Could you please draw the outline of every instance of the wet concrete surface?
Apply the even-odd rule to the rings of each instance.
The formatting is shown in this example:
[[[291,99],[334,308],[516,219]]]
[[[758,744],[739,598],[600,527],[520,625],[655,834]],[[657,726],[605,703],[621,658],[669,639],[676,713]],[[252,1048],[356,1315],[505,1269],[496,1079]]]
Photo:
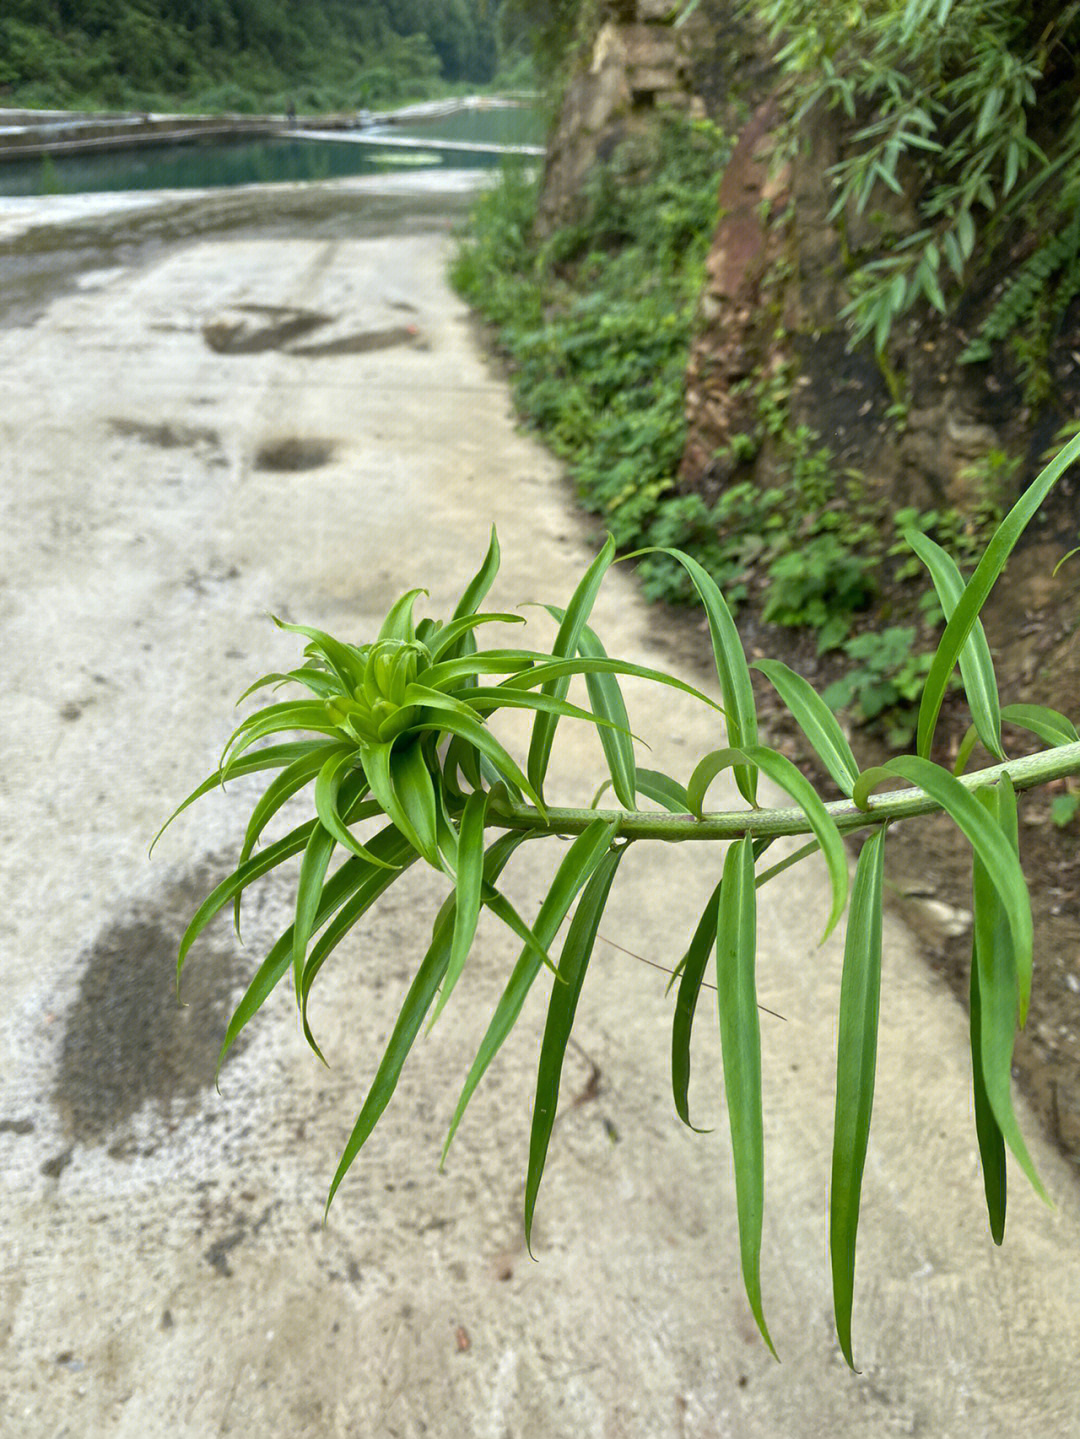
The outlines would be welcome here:
[[[445,1015],[415,1050],[384,1120],[322,1222],[327,1187],[444,892],[411,869],[320,974],[310,1014],[329,1069],[305,1048],[290,995],[273,995],[212,1086],[227,1009],[292,912],[289,876],[251,887],[240,948],[224,915],[189,957],[181,1010],[174,994],[174,948],[193,901],[238,848],[258,777],[238,781],[183,813],[146,863],[147,844],[172,806],[211,769],[234,722],[234,698],[258,673],[295,664],[299,648],[267,620],[269,612],[364,640],[404,588],[426,586],[425,613],[446,613],[480,560],[495,520],[506,557],[490,606],[565,599],[596,548],[552,459],[517,430],[507,392],[475,350],[466,313],[443,282],[454,195],[445,210],[381,238],[347,233],[350,219],[312,216],[313,234],[207,224],[153,238],[93,285],[58,281],[35,318],[0,329],[0,641],[10,669],[0,699],[3,730],[0,965],[0,1430],[6,1436],[286,1435],[514,1439],[795,1439],[1080,1435],[1080,1216],[1067,1167],[1025,1120],[1055,1212],[1016,1183],[1004,1249],[985,1234],[961,1012],[895,920],[888,919],[875,1129],[867,1167],[855,1318],[860,1377],[846,1372],[831,1333],[823,1233],[841,944],[816,945],[824,917],[822,872],[801,866],[762,892],[758,970],[763,1020],[767,1164],[764,1292],[782,1366],[759,1343],[742,1291],[715,1027],[702,1006],[692,1100],[701,1136],[678,1126],[669,1097],[667,977],[623,951],[674,964],[715,881],[716,857],[693,845],[627,855],[602,935],[579,1014],[529,1261],[522,1238],[521,1195],[544,997],[539,987],[472,1104],[443,1175],[436,1160],[460,1084],[518,947],[488,924]],[[405,306],[424,342],[306,356],[279,345],[233,354],[206,344],[205,325],[228,315],[293,311],[328,316],[326,340],[400,326]],[[709,710],[635,684],[626,688],[632,724],[654,746],[649,762],[681,776],[719,739]],[[667,667],[662,635],[621,565],[602,588],[593,622],[612,653]],[[549,792],[555,803],[587,803],[604,765],[594,735],[561,727]],[[534,912],[562,846],[529,845],[506,873],[517,907]]]

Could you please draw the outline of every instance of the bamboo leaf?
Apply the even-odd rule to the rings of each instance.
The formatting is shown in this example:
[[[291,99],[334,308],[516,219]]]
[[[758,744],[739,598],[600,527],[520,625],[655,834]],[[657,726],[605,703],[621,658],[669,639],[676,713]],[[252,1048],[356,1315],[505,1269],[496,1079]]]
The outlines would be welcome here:
[[[830,1194],[830,1246],[835,1322],[840,1345],[849,1366],[854,1369],[851,1331],[856,1245],[862,1183],[874,1096],[880,987],[882,935],[884,827],[871,835],[863,844],[856,869],[846,939],[839,1011],[835,1113]]]
[[[344,1177],[393,1095],[401,1070],[448,965],[452,946],[456,902],[452,895],[441,908],[434,927],[432,941],[410,986],[366,1099],[346,1145],[329,1190],[326,1206],[327,1211]],[[501,836],[490,848],[485,860],[485,877],[493,883],[514,850],[528,836],[519,834]]]
[[[926,680],[919,711],[917,745],[919,756],[929,757],[937,721],[947,685],[963,646],[997,578],[1022,532],[1056,481],[1080,455],[1080,438],[1080,433],[1071,439],[1021,496],[995,532],[945,628]]]
[[[550,945],[578,892],[587,881],[609,847],[616,831],[616,824],[599,819],[594,821],[577,837],[564,857],[532,927],[535,937],[544,948]],[[442,1154],[441,1165],[445,1164],[446,1156],[469,1101],[487,1068],[515,1023],[541,964],[533,948],[526,944],[509,979],[471,1067],[453,1116]]]
[[[674,548],[647,547],[623,558],[630,559],[650,553],[663,553],[678,561],[686,570],[704,607],[710,630],[716,667],[727,723],[729,745],[736,748],[757,744],[756,710],[751,680],[741,640],[721,591],[707,571],[693,558]],[[736,770],[736,783],[747,802],[756,806],[756,776],[752,768],[739,766]]]
[[[1004,759],[1001,743],[1001,716],[997,685],[992,658],[981,621],[976,618],[960,651],[959,660],[965,692],[977,733],[988,751],[1000,760]],[[963,575],[949,554],[926,535],[914,530],[906,530],[904,539],[928,569],[947,621],[951,618],[964,591]]]
[[[557,976],[561,982],[553,985],[540,1055],[530,1139],[525,1198],[525,1231],[527,1247],[532,1256],[531,1237],[534,1211],[556,1113],[563,1061],[587,967],[592,953],[599,924],[625,845],[605,853],[591,876],[579,902],[562,949]]]
[[[806,680],[780,661],[762,660],[751,666],[766,676],[790,711],[827,771],[844,795],[850,796],[859,771],[848,742],[835,715]]]
[[[987,1104],[999,1131],[1040,1198],[1050,1202],[1033,1164],[1017,1122],[1011,1101],[1011,1072],[1018,1003],[1026,1009],[1023,997],[1024,969],[1017,950],[1015,930],[993,868],[976,848],[973,857],[974,943],[979,1002],[979,1054]],[[992,789],[981,789],[969,797],[1015,859],[1017,842],[1015,793],[1006,778]],[[995,1173],[983,1169],[992,1229],[996,1222],[1004,1223],[1004,1191],[998,1197]]]
[[[778,1357],[765,1321],[760,1284],[760,1263],[764,1202],[764,1152],[760,1036],[755,986],[756,920],[753,849],[748,836],[731,844],[725,858],[718,908],[716,956],[717,987],[724,1075],[734,1163],[742,1271],[746,1293],[758,1327],[773,1356]]]
[[[721,889],[718,882],[704,909],[686,952],[676,969],[680,979],[672,1025],[672,1082],[676,1111],[683,1123],[691,1129],[696,1129],[689,1119],[688,1090],[691,1065],[691,1039],[693,1022],[705,970],[716,938],[717,912]]]
[[[567,607],[552,649],[553,656],[572,658],[578,650],[582,629],[591,611],[604,576],[615,556],[615,541],[609,534],[599,554],[589,566],[575,590]],[[527,763],[527,772],[530,783],[538,794],[542,794],[558,717],[539,711],[533,724]],[[544,692],[560,699],[564,698],[569,685],[569,677],[559,677],[544,684]]]

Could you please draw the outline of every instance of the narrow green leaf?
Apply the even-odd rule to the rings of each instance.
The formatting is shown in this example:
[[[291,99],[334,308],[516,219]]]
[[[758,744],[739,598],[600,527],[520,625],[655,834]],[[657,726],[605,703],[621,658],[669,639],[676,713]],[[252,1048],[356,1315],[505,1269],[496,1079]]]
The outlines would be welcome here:
[[[277,627],[287,632],[300,634],[309,639],[326,661],[345,689],[351,694],[360,683],[363,677],[364,663],[353,648],[320,630],[303,625],[287,623],[272,615],[271,619]]]
[[[757,719],[751,679],[740,637],[727,605],[717,584],[697,561],[675,548],[647,547],[623,558],[630,559],[650,553],[663,553],[678,561],[687,571],[705,610],[711,635],[715,662],[727,723],[729,744],[737,749],[757,742]],[[747,802],[756,806],[756,776],[752,768],[740,766],[736,771],[736,783]]]
[[[393,605],[384,620],[377,637],[378,642],[386,639],[411,640],[415,637],[415,625],[413,619],[413,610],[417,597],[422,594],[427,595],[428,591],[422,588],[414,588],[402,595]]]
[[[495,622],[507,624],[525,624],[524,616],[512,613],[467,614],[446,624],[427,647],[434,663],[445,653],[451,658],[456,655],[456,646],[461,637],[482,624]]]
[[[742,1272],[747,1296],[759,1330],[774,1357],[778,1357],[765,1321],[760,1284],[760,1260],[764,1204],[764,1151],[760,1035],[755,983],[756,917],[753,850],[748,836],[730,845],[725,860],[718,906],[716,957],[717,987],[724,1075],[734,1163]]]
[[[926,680],[919,712],[917,745],[919,756],[929,757],[937,721],[947,685],[965,642],[995,582],[1020,535],[1054,484],[1080,455],[1080,438],[1080,433],[1070,440],[1022,495],[996,530],[945,628]]]
[[[502,779],[525,793],[543,817],[546,812],[528,780],[515,761],[478,718],[471,714],[466,705],[462,711],[450,710],[441,715],[440,728],[464,740],[476,751],[491,762]]]
[[[499,689],[526,689],[554,679],[577,674],[602,673],[620,674],[646,679],[675,688],[696,698],[722,714],[722,708],[696,688],[664,672],[614,659],[596,658],[553,661],[520,671],[501,683]]]
[[[596,715],[608,721],[613,729],[600,728],[600,737],[616,797],[620,805],[629,810],[636,809],[636,766],[628,715],[620,687],[614,673],[586,672],[586,685],[591,705]],[[583,625],[578,642],[578,653],[584,658],[608,659],[605,648],[589,625]],[[551,605],[545,607],[557,622],[562,622],[566,611]]]
[[[390,752],[390,780],[404,816],[408,819],[409,829],[404,831],[411,838],[416,836],[416,846],[425,859],[435,868],[443,868],[437,837],[437,812],[434,783],[426,761],[423,746],[417,741],[393,747]]]
[[[550,956],[546,947],[537,937],[534,931],[520,915],[511,902],[492,885],[486,884],[483,888],[483,904],[513,932],[517,937],[521,939],[537,960],[554,974],[557,968]]]
[[[1001,744],[1001,712],[994,666],[981,620],[976,618],[959,653],[960,668],[968,703],[977,732],[987,750],[999,760],[1005,759]],[[907,529],[903,538],[928,569],[946,620],[951,618],[963,594],[965,583],[961,571],[945,550],[923,533]]]
[[[744,752],[767,777],[788,793],[803,810],[812,831],[822,851],[831,882],[832,904],[821,943],[825,941],[841,917],[847,900],[849,883],[846,854],[839,830],[810,783],[790,760],[775,751],[762,746],[744,746]]]
[[[540,1055],[530,1139],[524,1215],[526,1242],[531,1257],[531,1236],[535,1205],[556,1113],[563,1062],[588,964],[593,950],[599,923],[620,861],[626,845],[605,852],[589,880],[578,904],[563,947],[558,969],[559,983],[553,984]]]
[[[491,530],[489,546],[480,568],[466,588],[453,613],[454,620],[474,614],[488,592],[498,571],[500,560],[500,548],[494,524]]]
[[[452,895],[441,908],[434,927],[432,942],[414,977],[400,1011],[388,1044],[358,1118],[347,1143],[330,1187],[326,1205],[328,1209],[341,1182],[392,1097],[403,1065],[446,971],[452,948],[456,903]],[[485,860],[485,878],[493,883],[517,846],[527,838],[527,834],[502,835],[490,848]]]
[[[971,843],[976,856],[985,868],[1008,916],[1018,985],[1018,1015],[1021,1028],[1026,1020],[1031,991],[1033,938],[1029,895],[1015,848],[1010,844],[998,823],[965,787],[942,767],[915,756],[897,757],[881,768],[886,772],[896,774],[919,786],[947,812]]]
[[[230,767],[232,776],[237,777],[265,769],[286,767],[303,756],[323,747],[327,741],[300,741],[268,747],[246,754]],[[186,808],[213,789],[223,784],[222,771],[217,769],[192,791],[170,815],[154,837],[150,846],[150,854],[166,829]]]
[[[302,979],[307,948],[313,929],[331,856],[336,842],[335,837],[320,823],[313,829],[304,852],[297,884],[292,957],[294,976],[294,989],[297,1005],[301,1003]]]
[[[845,947],[839,1011],[835,1113],[830,1194],[830,1248],[835,1320],[838,1338],[848,1366],[854,1369],[851,1328],[857,1234],[863,1174],[871,1121],[875,1081],[882,946],[884,829],[879,829],[863,843],[856,869]]]
[[[615,541],[609,534],[597,558],[591,563],[575,590],[560,625],[552,650],[553,656],[572,658],[578,650],[582,630],[591,611],[604,576],[615,556]],[[527,762],[527,772],[530,783],[537,793],[542,795],[558,716],[538,711],[533,726]],[[564,698],[569,684],[569,677],[560,677],[544,684],[544,692],[560,699]]]
[[[751,666],[765,675],[790,711],[827,771],[844,795],[850,796],[859,772],[858,767],[847,740],[834,713],[806,680],[780,661],[762,660]]]
[[[290,967],[292,955],[293,929],[291,924],[276,941],[262,962],[231,1017],[217,1062],[217,1076],[233,1043]],[[316,927],[322,924],[364,880],[372,869],[359,859],[351,858],[346,860],[324,886],[316,919]]]
[[[387,826],[376,839],[386,836],[385,847],[391,861],[383,865],[365,865],[354,891],[338,909],[311,949],[304,965],[299,994],[299,1000],[304,1036],[319,1059],[323,1056],[310,1028],[307,1011],[309,995],[314,981],[326,960],[343,938],[391,885],[420,857],[395,826]],[[350,859],[346,864],[364,865],[363,861]],[[321,921],[322,908],[316,918],[316,928]],[[334,881],[330,880],[324,888],[324,893]]]
[[[689,1119],[688,1092],[691,1064],[691,1041],[693,1021],[705,971],[716,937],[717,915],[721,886],[718,882],[704,909],[686,952],[676,970],[680,977],[672,1026],[672,1082],[676,1111],[683,1123],[691,1129],[696,1129]]]
[[[1066,716],[1049,707],[1026,704],[1014,704],[1002,708],[1002,720],[1033,733],[1047,745],[1054,746],[1077,742],[1080,738],[1074,725]]]
[[[429,689],[418,682],[406,688],[405,703],[437,710],[447,710],[483,717],[502,708],[519,708],[545,712],[556,716],[583,720],[593,724],[604,734],[615,731],[612,721],[563,699],[543,693],[535,694],[504,685],[493,687],[476,686],[446,693]],[[403,727],[400,733],[438,725],[437,717],[426,715]],[[627,742],[632,738],[629,731],[624,731]]]
[[[672,778],[658,771],[639,768],[636,773],[636,787],[641,794],[673,813],[691,813],[685,788]]]
[[[271,734],[286,731],[306,731],[328,735],[340,740],[340,733],[329,717],[322,701],[300,701],[269,707],[243,723],[229,740],[219,767],[224,781],[234,774],[236,761],[253,743]]]
[[[288,683],[297,683],[307,688],[321,698],[332,697],[342,693],[342,685],[336,675],[310,665],[306,665],[298,669],[286,673],[274,672],[260,677],[243,691],[236,701],[237,706],[259,689],[274,683],[278,688]]]
[[[283,769],[267,788],[254,807],[247,826],[238,863],[243,863],[252,852],[265,826],[285,803],[315,778],[329,760],[353,750],[352,745],[337,745],[331,741],[315,742],[306,752]]]
[[[489,796],[483,792],[475,792],[467,799],[460,823],[456,886],[456,907],[451,951],[440,995],[430,1022],[433,1027],[446,1004],[463,969],[473,942],[481,908],[484,859],[484,824]]]
[[[318,821],[310,820],[296,828],[239,866],[206,897],[189,923],[181,940],[177,964],[177,983],[179,983],[185,958],[192,944],[212,918],[240,891],[273,868],[305,849],[309,838]]]
[[[1007,1206],[1007,1169],[1004,1137],[993,1112],[987,1089],[983,1066],[982,1045],[982,1016],[983,1006],[979,984],[978,951],[973,942],[969,991],[970,1045],[972,1064],[974,1114],[989,1224],[994,1242],[999,1246],[1003,1243]],[[981,894],[976,898],[975,905],[990,903],[1000,906],[996,894],[980,877],[973,885],[981,883]],[[1008,1007],[1010,1027],[1014,1011],[1015,992]]]
[[[354,837],[343,819],[340,802],[340,793],[351,765],[355,763],[358,751],[348,749],[330,758],[320,771],[315,783],[314,798],[319,822],[335,839],[357,857],[375,865],[385,864],[373,852]],[[370,784],[370,776],[364,771],[362,783],[365,788]],[[385,811],[382,800],[376,793],[375,798]]]
[[[701,819],[703,815],[703,804],[708,789],[713,779],[723,770],[741,763],[745,757],[742,750],[728,747],[715,750],[703,757],[696,766],[686,787],[687,803],[692,814]]]
[[[1035,1169],[1015,1117],[1011,1097],[1011,1071],[1018,1004],[1024,1009],[1024,965],[1017,948],[1015,929],[992,865],[976,849],[973,859],[974,953],[977,968],[979,1043],[982,1077],[987,1104],[999,1131],[1037,1193],[1049,1204],[1049,1199]],[[1015,793],[1006,779],[992,789],[983,788],[970,799],[1016,861],[1017,834]],[[996,1195],[997,1179],[984,1168],[984,1179],[992,1225],[1004,1222],[1004,1193]]]
[[[532,927],[536,939],[545,948],[551,944],[576,895],[589,878],[610,846],[618,826],[598,818],[577,837],[564,857]],[[471,1067],[455,1110],[443,1149],[441,1164],[445,1164],[446,1156],[469,1101],[487,1068],[515,1023],[541,964],[533,947],[526,944],[509,979]]]

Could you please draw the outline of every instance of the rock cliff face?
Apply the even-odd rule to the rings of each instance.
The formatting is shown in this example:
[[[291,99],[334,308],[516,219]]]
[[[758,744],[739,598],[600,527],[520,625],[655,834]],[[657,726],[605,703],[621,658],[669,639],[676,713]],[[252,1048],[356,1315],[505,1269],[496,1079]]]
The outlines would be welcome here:
[[[537,226],[541,236],[573,218],[575,203],[587,173],[597,159],[604,158],[635,129],[647,125],[658,106],[704,111],[702,101],[694,95],[693,59],[707,29],[702,21],[677,27],[673,22],[678,9],[666,0],[632,0],[615,8],[601,25],[591,49],[589,64],[569,82],[560,118],[549,145]]]

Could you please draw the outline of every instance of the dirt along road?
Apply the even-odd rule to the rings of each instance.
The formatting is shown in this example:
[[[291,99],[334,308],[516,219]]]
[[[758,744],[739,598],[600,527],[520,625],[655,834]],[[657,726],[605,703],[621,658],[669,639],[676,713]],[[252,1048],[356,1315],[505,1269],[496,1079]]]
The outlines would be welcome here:
[[[866,1174],[855,1313],[858,1378],[844,1368],[831,1333],[824,1220],[841,942],[816,946],[825,915],[823,871],[802,866],[761,892],[759,974],[763,1019],[766,1119],[765,1302],[782,1365],[759,1342],[742,1291],[714,1011],[702,1002],[692,1102],[706,1135],[679,1126],[670,1100],[665,975],[601,944],[581,1004],[529,1261],[520,1223],[528,1124],[546,987],[543,981],[473,1103],[442,1176],[436,1160],[460,1084],[516,951],[508,934],[488,925],[451,1005],[416,1050],[382,1124],[321,1224],[326,1190],[445,886],[412,870],[321,973],[311,1010],[330,1068],[307,1051],[284,986],[255,1022],[213,1090],[214,1061],[231,1003],[289,914],[287,879],[254,889],[241,948],[224,919],[191,957],[181,1009],[171,990],[177,940],[199,894],[231,865],[255,787],[240,781],[182,816],[147,863],[147,842],[171,806],[211,769],[234,720],[233,700],[258,673],[295,662],[299,646],[269,623],[268,611],[363,640],[401,590],[426,585],[431,614],[444,614],[480,560],[495,521],[506,558],[490,603],[565,602],[592,549],[553,460],[515,426],[507,389],[488,370],[444,278],[451,204],[402,198],[387,223],[364,230],[376,187],[310,191],[311,219],[240,199],[212,226],[199,198],[170,202],[168,223],[78,218],[79,244],[52,230],[54,265],[0,332],[0,617],[4,660],[0,1078],[0,1428],[4,1436],[423,1436],[433,1439],[736,1439],[1080,1435],[1080,1208],[1068,1169],[1027,1125],[1055,1211],[1015,1183],[1005,1248],[995,1251],[983,1220],[961,1012],[895,923],[888,923],[875,1128]],[[691,844],[665,854],[637,845],[624,863],[602,934],[660,964],[675,963],[717,874],[717,855]],[[653,745],[651,762],[683,776],[718,737],[710,710],[636,685],[627,692],[634,729]],[[593,621],[613,654],[666,666],[670,658],[622,566],[603,587]],[[587,804],[604,763],[595,736],[563,722],[550,797]],[[529,846],[506,883],[520,906],[534,910],[561,843]],[[33,279],[33,245],[14,251],[12,216],[0,265]],[[543,619],[526,610],[537,644],[551,641]]]

